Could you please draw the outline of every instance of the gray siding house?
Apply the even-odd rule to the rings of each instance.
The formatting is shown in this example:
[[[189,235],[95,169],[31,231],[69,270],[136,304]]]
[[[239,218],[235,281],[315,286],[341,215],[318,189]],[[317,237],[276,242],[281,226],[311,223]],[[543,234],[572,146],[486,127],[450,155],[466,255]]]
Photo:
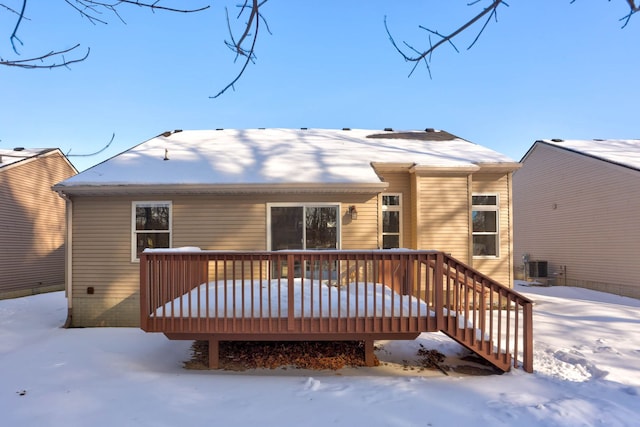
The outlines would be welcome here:
[[[537,140],[521,160],[522,167],[513,174],[514,248],[516,275],[558,285],[578,286],[632,297],[640,298],[640,215],[640,140],[554,140]]]
[[[47,291],[64,289],[65,256],[64,252],[65,232],[65,203],[51,188],[54,184],[77,174],[76,170],[59,149],[29,149],[17,148],[12,150],[0,149],[0,298],[17,297]]]

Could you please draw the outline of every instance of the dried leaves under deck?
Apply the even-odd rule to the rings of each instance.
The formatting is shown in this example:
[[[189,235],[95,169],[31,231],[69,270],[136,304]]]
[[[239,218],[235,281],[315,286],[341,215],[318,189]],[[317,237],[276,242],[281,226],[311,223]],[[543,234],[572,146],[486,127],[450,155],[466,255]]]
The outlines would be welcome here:
[[[442,365],[446,358],[445,355],[441,353],[436,350],[432,350],[426,349],[421,343],[417,353],[420,358],[420,363],[423,368],[432,369],[436,368],[440,370],[444,375],[449,375],[447,371],[449,368]]]
[[[324,370],[336,370],[346,367],[354,367],[365,366],[364,343],[355,341],[313,341],[291,342],[267,342],[221,341],[219,349],[219,365],[221,369],[241,371],[241,370],[262,368],[273,369],[281,367],[291,367],[301,369]],[[192,359],[183,365],[188,369],[208,369],[208,341],[195,341],[192,346]],[[375,364],[379,365],[379,361],[375,357]]]

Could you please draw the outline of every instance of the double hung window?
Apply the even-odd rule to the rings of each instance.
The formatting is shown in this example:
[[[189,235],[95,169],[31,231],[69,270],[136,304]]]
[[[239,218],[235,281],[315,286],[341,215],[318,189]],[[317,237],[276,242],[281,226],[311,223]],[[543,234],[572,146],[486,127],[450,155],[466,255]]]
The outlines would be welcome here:
[[[381,195],[381,225],[382,247],[384,249],[401,248],[401,219],[402,209],[401,200],[401,194],[393,194],[389,193]]]
[[[167,248],[171,247],[171,214],[172,216],[171,202],[163,202],[133,202],[132,207],[132,260],[137,260],[142,252],[147,248]]]
[[[474,194],[472,197],[472,223],[473,245],[473,257],[499,257],[499,200],[498,195],[492,194]]]

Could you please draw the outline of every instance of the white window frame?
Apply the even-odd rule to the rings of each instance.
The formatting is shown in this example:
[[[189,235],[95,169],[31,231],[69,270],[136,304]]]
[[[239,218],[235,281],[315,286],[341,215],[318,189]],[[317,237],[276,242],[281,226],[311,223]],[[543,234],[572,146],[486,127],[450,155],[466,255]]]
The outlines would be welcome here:
[[[398,235],[399,248],[403,248],[403,193],[389,193],[382,193],[379,195],[380,199],[379,233],[380,238],[379,243],[379,248],[383,247],[384,235]],[[398,212],[399,224],[399,232],[383,232],[383,212]],[[399,205],[387,205],[383,204],[384,196],[399,197]]]
[[[342,205],[338,202],[304,202],[300,203],[290,202],[285,203],[266,203],[267,217],[266,223],[267,239],[266,245],[267,250],[271,250],[272,237],[271,234],[271,207],[302,207],[304,212],[306,207],[328,207],[337,209],[336,234],[336,249],[341,249],[342,240],[341,235],[341,225]],[[306,247],[306,227],[303,227],[303,239]]]
[[[172,241],[173,235],[172,229],[173,217],[172,201],[133,201],[131,211],[131,262],[139,262],[140,260],[137,255],[137,235],[140,233],[169,233],[169,247],[170,249],[173,245]],[[136,207],[154,207],[156,206],[167,206],[169,209],[169,226],[168,230],[136,230],[136,224],[137,217],[136,214]]]
[[[471,218],[471,226],[472,236],[471,240],[473,259],[496,259],[500,257],[500,198],[498,193],[472,193]],[[473,211],[494,211],[496,214],[496,232],[473,232]],[[475,249],[473,239],[475,235],[479,236],[484,235],[491,235],[495,236],[496,242],[496,255],[474,255]],[[496,205],[473,205],[473,197],[496,197]]]

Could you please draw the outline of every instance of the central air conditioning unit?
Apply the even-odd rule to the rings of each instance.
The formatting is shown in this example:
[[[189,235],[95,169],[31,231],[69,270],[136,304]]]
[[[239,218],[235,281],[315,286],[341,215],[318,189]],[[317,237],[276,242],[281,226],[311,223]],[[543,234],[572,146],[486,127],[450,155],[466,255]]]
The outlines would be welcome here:
[[[534,278],[544,278],[548,277],[548,261],[529,261],[527,265],[528,267],[528,276]]]

